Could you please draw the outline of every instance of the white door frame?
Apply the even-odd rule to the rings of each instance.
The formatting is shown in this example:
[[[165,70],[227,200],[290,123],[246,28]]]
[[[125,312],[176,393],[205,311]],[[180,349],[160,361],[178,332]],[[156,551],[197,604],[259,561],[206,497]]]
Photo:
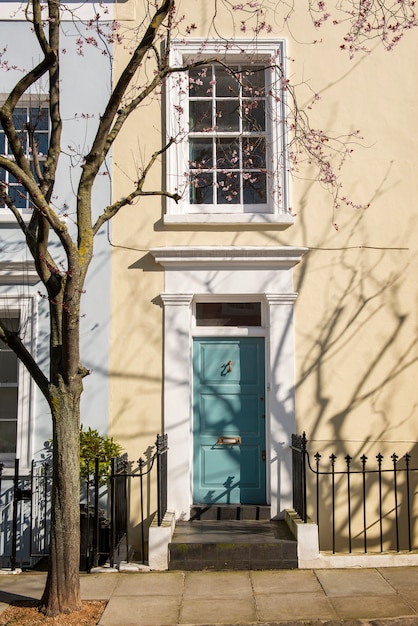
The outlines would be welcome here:
[[[265,325],[260,331],[265,335],[267,395],[266,399],[267,499],[270,503],[272,517],[282,517],[286,508],[292,507],[291,453],[290,448],[291,434],[295,432],[293,307],[297,296],[293,291],[291,268],[300,261],[306,249],[290,247],[164,247],[150,250],[156,260],[165,269],[165,291],[161,296],[164,307],[164,430],[168,437],[169,452],[168,457],[168,509],[175,512],[177,519],[188,519],[192,502],[192,388],[192,334],[202,335],[202,328],[194,329],[193,300],[260,300],[265,308]],[[229,333],[237,336],[236,329],[219,328],[214,331],[218,335]]]

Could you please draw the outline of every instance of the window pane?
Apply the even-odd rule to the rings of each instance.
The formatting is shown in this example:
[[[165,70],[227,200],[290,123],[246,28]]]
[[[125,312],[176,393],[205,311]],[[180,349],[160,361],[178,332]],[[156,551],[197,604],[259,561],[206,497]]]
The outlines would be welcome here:
[[[48,147],[48,135],[45,133],[41,133],[35,132],[34,137],[35,144],[37,145],[38,155],[41,156],[45,156],[47,155]]]
[[[240,127],[239,120],[239,100],[227,100],[223,101],[217,101],[216,108],[216,126],[219,131],[233,131],[238,132]]]
[[[261,326],[261,302],[250,302],[248,303],[196,303],[196,326]]]
[[[217,204],[235,204],[240,203],[240,177],[237,173],[228,172],[226,173],[218,173],[217,178]]]
[[[256,100],[248,101],[243,101],[243,109],[242,113],[243,119],[243,130],[247,132],[256,131],[261,132],[265,130],[265,100]]]
[[[18,332],[20,323],[19,324],[20,318],[18,315],[14,315],[13,317],[12,313],[9,318],[9,316],[5,317],[0,317],[0,319],[4,326],[10,331],[14,332]],[[6,345],[0,339],[0,347],[4,347]]]
[[[191,97],[210,97],[212,92],[212,87],[211,83],[212,77],[212,66],[202,66],[204,67],[194,68],[189,71],[189,92]]]
[[[9,195],[16,208],[22,209],[27,207],[27,195],[23,186],[18,185],[14,186],[9,186]]]
[[[189,105],[189,119],[190,131],[200,132],[205,131],[212,130],[213,126],[212,117],[212,101],[191,101]]]
[[[249,169],[253,168],[257,169],[266,167],[266,155],[265,138],[248,138],[243,141],[243,167]]]
[[[243,198],[244,204],[263,204],[267,203],[266,175],[263,173],[259,173],[251,172],[243,175]]]
[[[20,132],[16,133],[18,134],[19,141],[20,140],[23,152],[26,154],[28,147],[28,136],[26,131],[20,131],[17,129]],[[13,153],[9,143],[8,146],[8,155],[12,155]]]
[[[27,109],[22,107],[18,107],[14,109],[13,117],[13,121],[17,130],[22,130],[26,128],[27,118]]]
[[[245,96],[256,97],[261,97],[265,95],[265,69],[260,66],[259,68],[255,67],[246,68],[242,68],[242,79],[243,93]]]
[[[0,422],[5,419],[8,420],[17,419],[17,405],[18,391],[17,387],[0,387]]]
[[[190,204],[213,204],[213,174],[209,172],[205,173],[198,173],[190,175]]]
[[[239,142],[233,138],[232,140],[226,139],[221,139],[217,141],[216,148],[216,165],[218,169],[238,169],[240,165]]]
[[[212,139],[192,138],[189,142],[189,149],[190,167],[193,169],[197,168],[202,169],[207,169],[213,167],[213,143]]]
[[[16,421],[0,421],[0,453],[7,454],[14,454],[16,451],[17,425]]]
[[[17,373],[18,369],[17,364],[17,358],[15,354],[10,349],[2,348],[0,344],[0,383],[17,383]]]
[[[37,130],[48,130],[49,126],[48,110],[46,107],[38,108],[40,107],[35,107],[30,109],[30,121],[31,127]]]
[[[4,155],[5,153],[5,133],[0,131],[0,154]]]
[[[226,68],[220,67],[215,69],[216,81],[216,97],[237,97],[239,94],[240,86],[239,82],[235,76],[230,72]],[[232,71],[238,72],[238,68],[231,67]]]

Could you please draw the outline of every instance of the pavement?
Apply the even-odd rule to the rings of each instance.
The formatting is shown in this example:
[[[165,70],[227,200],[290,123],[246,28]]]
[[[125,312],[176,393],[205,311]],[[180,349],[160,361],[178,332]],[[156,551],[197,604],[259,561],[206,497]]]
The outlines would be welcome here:
[[[403,567],[301,570],[243,571],[214,571],[186,572],[180,571],[125,573],[98,573],[81,575],[81,593],[84,600],[107,600],[107,605],[98,626],[137,626],[208,625],[311,626],[361,626],[368,624],[375,626],[418,626],[418,567]],[[46,577],[44,573],[24,572],[18,575],[0,576],[0,613],[11,601],[41,597]]]

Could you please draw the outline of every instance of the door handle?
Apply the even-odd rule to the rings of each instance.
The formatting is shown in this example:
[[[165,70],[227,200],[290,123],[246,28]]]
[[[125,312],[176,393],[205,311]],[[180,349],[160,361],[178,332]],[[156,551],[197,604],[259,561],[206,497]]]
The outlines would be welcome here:
[[[218,437],[217,442],[218,445],[241,445],[242,441],[241,437],[239,436],[233,437],[235,436],[227,436],[223,437]]]

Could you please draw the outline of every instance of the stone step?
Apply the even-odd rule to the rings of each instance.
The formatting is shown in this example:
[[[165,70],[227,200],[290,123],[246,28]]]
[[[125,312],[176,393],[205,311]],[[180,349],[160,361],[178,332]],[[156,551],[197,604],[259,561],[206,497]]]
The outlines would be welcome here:
[[[202,520],[219,521],[232,521],[251,520],[256,521],[260,520],[269,521],[271,517],[270,506],[266,505],[222,505],[199,504],[191,506],[190,517],[190,521]]]
[[[169,545],[169,570],[197,571],[202,570],[249,570],[292,569],[297,568],[297,543],[284,521],[207,521],[177,522],[171,543]]]

